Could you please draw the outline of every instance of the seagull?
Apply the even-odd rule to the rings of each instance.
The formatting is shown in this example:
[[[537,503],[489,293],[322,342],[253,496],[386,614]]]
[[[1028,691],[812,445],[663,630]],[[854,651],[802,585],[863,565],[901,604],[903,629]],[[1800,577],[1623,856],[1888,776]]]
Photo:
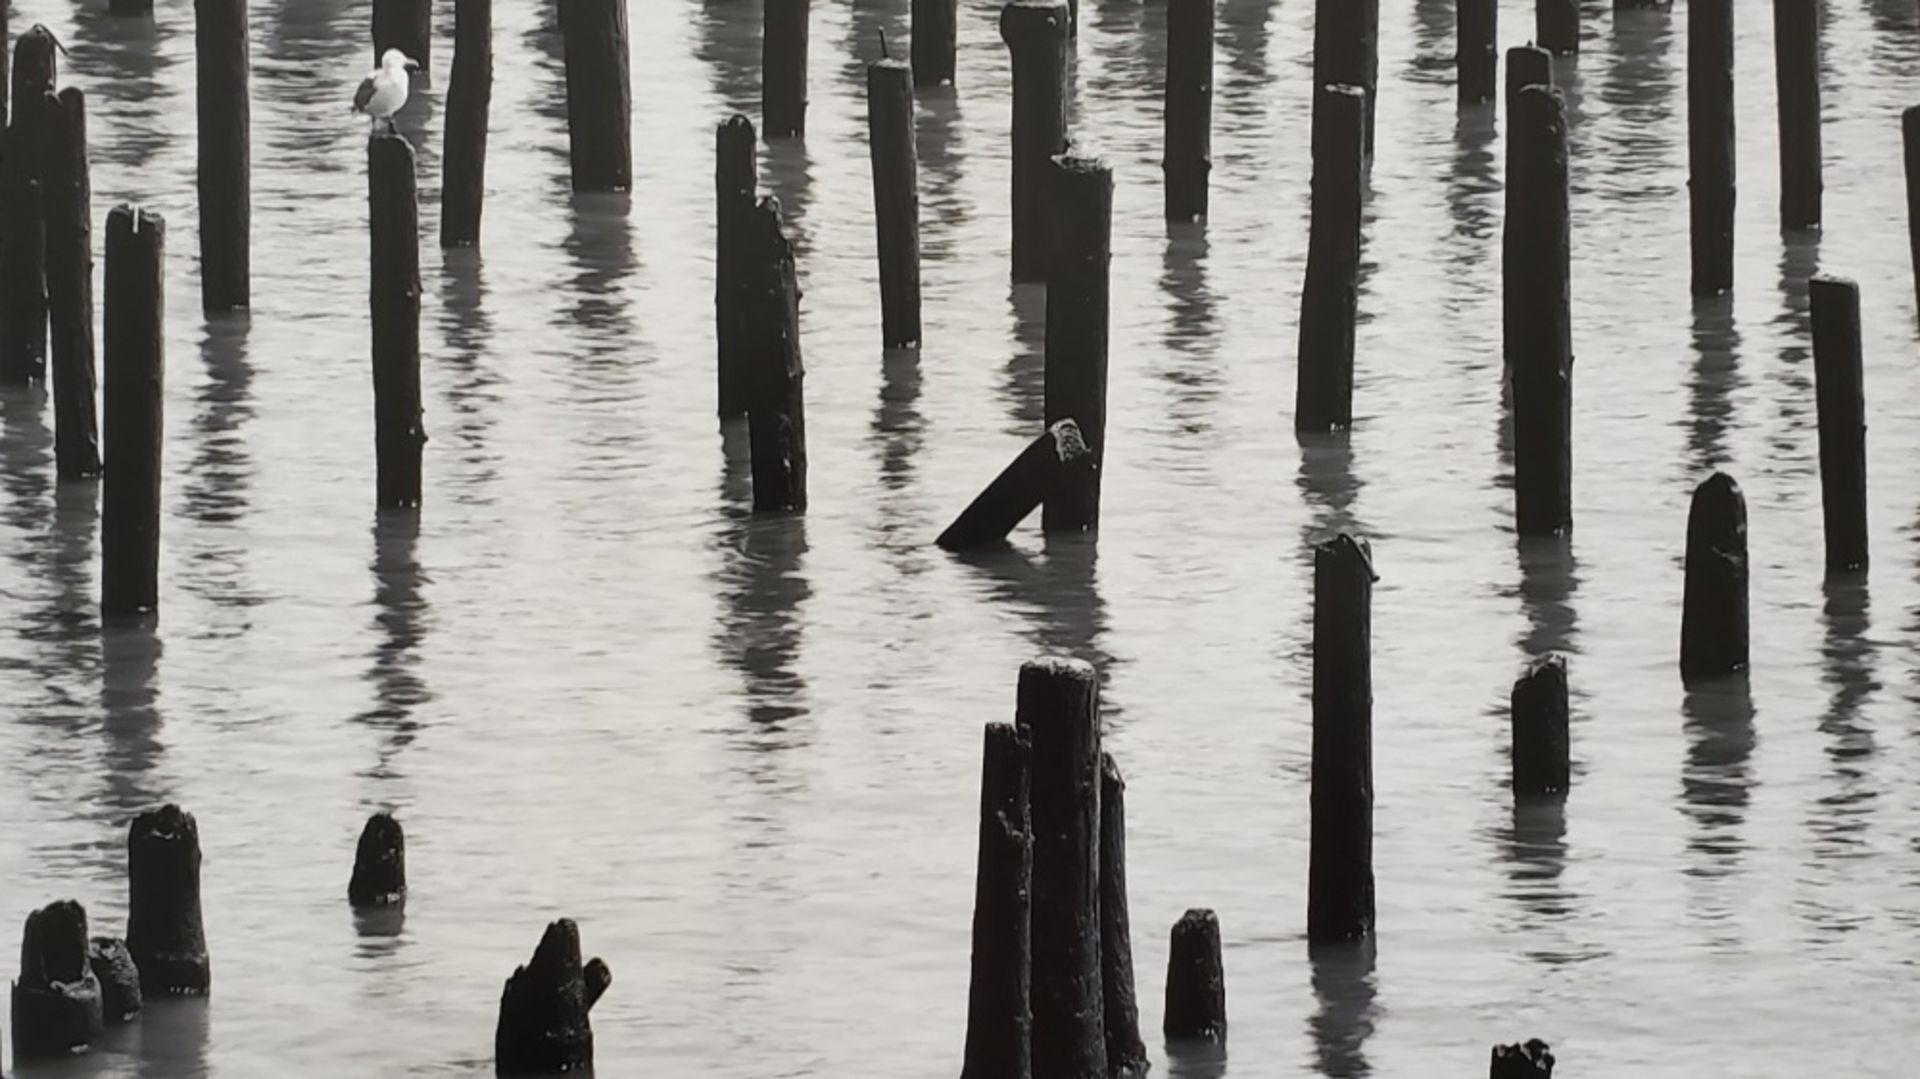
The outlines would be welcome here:
[[[393,117],[407,103],[409,88],[409,71],[418,69],[418,62],[411,59],[398,49],[387,49],[383,55],[380,67],[364,79],[355,94],[352,111],[366,114],[375,122],[385,119],[389,132],[395,131]]]

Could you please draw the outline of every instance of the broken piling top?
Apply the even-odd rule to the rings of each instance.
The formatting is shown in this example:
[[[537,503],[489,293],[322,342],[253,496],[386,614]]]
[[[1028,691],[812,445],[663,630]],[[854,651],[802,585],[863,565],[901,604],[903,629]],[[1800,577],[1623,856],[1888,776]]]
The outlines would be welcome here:
[[[383,812],[370,816],[359,839],[353,871],[348,890],[350,902],[356,906],[388,905],[402,901],[406,893],[405,848],[404,832],[399,822],[390,814]]]
[[[1226,1004],[1219,923],[1212,909],[1191,908],[1173,925],[1169,953],[1163,1033],[1170,1042],[1196,1041],[1211,1043],[1225,1042],[1227,1031]]]
[[[1748,637],[1748,547],[1746,503],[1739,485],[1725,473],[1716,473],[1698,486],[1692,498],[1687,527],[1681,656],[1682,675],[1688,679],[1729,674],[1746,668],[1749,660]]]
[[[12,1022],[16,1057],[61,1056],[86,1049],[104,1029],[101,985],[89,963],[86,913],[79,903],[70,900],[53,903],[28,915],[23,938],[19,979],[11,986]]]
[[[19,984],[45,989],[55,983],[72,983],[80,981],[89,972],[87,916],[81,903],[63,899],[31,912],[26,921],[20,961]]]
[[[1523,1044],[1496,1045],[1491,1053],[1490,1079],[1551,1079],[1555,1061],[1548,1044],[1538,1039],[1532,1039]]]
[[[131,1021],[141,1010],[143,1002],[138,968],[123,939],[109,937],[93,937],[89,946],[89,965],[102,987],[104,1015],[107,1022],[116,1024]]]
[[[571,919],[563,918],[549,924],[530,962],[517,968],[504,987],[496,1033],[496,1071],[499,1076],[546,1075],[593,1067],[593,1037],[588,1012],[611,982],[610,968],[598,959],[583,965],[578,927]]]
[[[210,966],[202,920],[200,886],[201,854],[195,817],[171,803],[158,810],[141,813],[131,824],[129,836],[129,866],[128,947],[140,972],[144,994],[204,994],[210,990]]]

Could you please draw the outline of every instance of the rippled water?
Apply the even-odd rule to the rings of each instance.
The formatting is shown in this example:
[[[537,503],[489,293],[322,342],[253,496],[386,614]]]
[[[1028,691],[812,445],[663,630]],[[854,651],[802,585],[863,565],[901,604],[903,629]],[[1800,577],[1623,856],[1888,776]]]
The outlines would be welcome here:
[[[422,165],[427,497],[417,520],[373,515],[363,130],[344,103],[370,57],[364,1],[254,0],[254,312],[207,324],[197,302],[191,5],[164,0],[153,23],[106,18],[103,0],[15,0],[13,30],[44,21],[73,51],[62,78],[92,97],[96,209],[136,199],[172,221],[162,618],[152,631],[99,628],[95,489],[52,483],[50,410],[40,393],[0,395],[0,692],[4,694],[0,927],[72,894],[111,932],[123,923],[125,820],[167,798],[199,815],[215,996],[160,1010],[92,1056],[21,1075],[243,1076],[488,1074],[498,989],[551,916],[571,915],[617,980],[594,1014],[602,1074],[895,1079],[954,1075],[963,1036],[980,724],[1010,716],[1017,663],[1044,650],[1091,657],[1106,675],[1111,748],[1129,775],[1132,910],[1148,1041],[1156,1044],[1167,928],[1191,904],[1218,908],[1226,935],[1233,1076],[1482,1075],[1490,1042],[1541,1035],[1577,1075],[1899,1075],[1909,1070],[1920,921],[1920,534],[1919,425],[1897,115],[1920,68],[1920,16],[1895,0],[1829,0],[1825,62],[1827,231],[1817,240],[1777,233],[1770,17],[1760,2],[1739,6],[1739,287],[1721,302],[1687,298],[1683,12],[1613,12],[1590,0],[1582,56],[1556,65],[1574,117],[1577,533],[1569,545],[1514,542],[1499,395],[1500,124],[1453,107],[1451,3],[1411,0],[1383,12],[1379,148],[1368,215],[1355,432],[1302,448],[1291,434],[1294,335],[1305,250],[1311,3],[1219,0],[1213,221],[1169,232],[1159,218],[1160,0],[1084,0],[1073,129],[1115,166],[1113,371],[1104,529],[1097,546],[1022,538],[1009,554],[961,562],[928,542],[1040,423],[1042,293],[1007,285],[1008,81],[992,0],[964,0],[959,91],[921,101],[927,347],[917,356],[880,350],[862,94],[881,29],[904,48],[907,0],[815,3],[810,136],[764,157],[801,252],[814,505],[804,520],[750,521],[743,441],[712,418],[710,158],[714,123],[758,103],[759,5],[747,0],[632,0],[636,154],[632,198],[568,196],[559,45],[538,3],[496,4],[496,82],[484,251],[442,257],[433,243],[452,4],[439,3],[433,85],[402,117]],[[1378,953],[1311,959],[1304,944],[1310,541],[1337,527],[1370,535],[1375,552]],[[1874,567],[1869,581],[1823,581],[1805,277],[1819,267],[1863,282]],[[1749,688],[1683,693],[1675,666],[1684,508],[1692,484],[1718,466],[1742,480],[1753,514],[1754,668]],[[1506,691],[1529,655],[1570,652],[1577,787],[1564,810],[1515,812],[1505,791]],[[359,931],[343,897],[359,824],[393,806],[410,832],[413,894],[398,936]],[[1504,3],[1503,43],[1529,36],[1531,5]]]

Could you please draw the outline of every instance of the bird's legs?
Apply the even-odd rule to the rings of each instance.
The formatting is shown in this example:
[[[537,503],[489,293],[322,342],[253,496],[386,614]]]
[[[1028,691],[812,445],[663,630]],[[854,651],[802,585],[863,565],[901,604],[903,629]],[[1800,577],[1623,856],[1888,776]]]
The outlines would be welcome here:
[[[387,130],[389,134],[397,136],[399,135],[394,117],[390,116],[386,118]]]

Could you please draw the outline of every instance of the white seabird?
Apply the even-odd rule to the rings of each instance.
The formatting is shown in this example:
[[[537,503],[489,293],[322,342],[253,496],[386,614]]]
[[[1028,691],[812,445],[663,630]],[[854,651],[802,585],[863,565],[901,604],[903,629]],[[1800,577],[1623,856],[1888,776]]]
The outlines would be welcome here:
[[[383,55],[380,67],[364,79],[355,94],[352,111],[368,115],[373,122],[385,120],[389,130],[394,130],[393,117],[407,102],[409,91],[409,71],[418,69],[419,64],[397,49],[387,49]]]

